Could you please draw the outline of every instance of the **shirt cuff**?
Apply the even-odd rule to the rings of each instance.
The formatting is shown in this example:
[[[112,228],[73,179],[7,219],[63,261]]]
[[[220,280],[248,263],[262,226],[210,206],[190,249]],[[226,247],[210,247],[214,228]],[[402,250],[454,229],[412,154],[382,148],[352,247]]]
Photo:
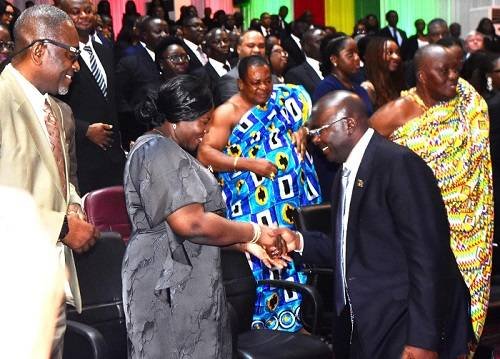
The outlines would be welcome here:
[[[295,249],[294,252],[299,253],[301,256],[303,253],[304,246],[304,242],[303,235],[298,231],[294,232],[299,236],[299,248]]]

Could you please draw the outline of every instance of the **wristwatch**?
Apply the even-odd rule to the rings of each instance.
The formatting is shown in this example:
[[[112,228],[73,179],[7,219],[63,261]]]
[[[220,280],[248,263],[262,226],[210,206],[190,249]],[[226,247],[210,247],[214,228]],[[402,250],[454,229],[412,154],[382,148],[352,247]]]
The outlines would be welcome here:
[[[61,230],[59,236],[59,240],[61,241],[65,238],[69,231],[68,223],[67,218],[67,217],[65,214]]]

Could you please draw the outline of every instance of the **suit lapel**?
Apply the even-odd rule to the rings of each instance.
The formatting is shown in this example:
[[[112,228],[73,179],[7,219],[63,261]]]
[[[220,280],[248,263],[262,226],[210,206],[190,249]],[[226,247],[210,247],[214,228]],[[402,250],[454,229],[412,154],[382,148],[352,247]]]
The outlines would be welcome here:
[[[24,121],[41,159],[50,173],[51,177],[59,192],[65,199],[66,197],[62,191],[60,177],[55,159],[53,153],[46,135],[42,128],[37,116],[30,102],[22,89],[13,76],[9,71],[4,71],[2,75],[6,77],[10,84],[11,91],[15,94],[12,98],[21,99],[18,103],[17,113],[20,121]],[[54,102],[50,102],[51,106]]]
[[[60,138],[62,146],[65,172],[65,178],[69,184],[69,167],[68,169],[69,160],[67,156],[68,152],[67,144],[66,139],[64,128],[65,124],[64,121],[64,117],[62,113],[61,109],[55,100],[49,95],[48,100],[50,105],[53,113],[57,120],[60,126]],[[65,193],[64,196],[66,199],[69,193]],[[59,186],[62,194],[62,189],[60,185]],[[70,187],[66,186],[68,191]],[[60,184],[60,181],[57,183]]]
[[[347,237],[346,258],[348,264],[355,250],[355,245],[356,233],[358,226],[359,213],[362,200],[367,188],[370,184],[370,179],[372,171],[373,161],[374,154],[375,154],[377,145],[380,140],[376,132],[374,133],[366,149],[360,164],[355,180],[352,193],[349,210],[349,219],[347,233]]]
[[[307,61],[304,63],[304,67],[305,71],[315,85],[321,81],[320,77],[319,77],[315,71]]]

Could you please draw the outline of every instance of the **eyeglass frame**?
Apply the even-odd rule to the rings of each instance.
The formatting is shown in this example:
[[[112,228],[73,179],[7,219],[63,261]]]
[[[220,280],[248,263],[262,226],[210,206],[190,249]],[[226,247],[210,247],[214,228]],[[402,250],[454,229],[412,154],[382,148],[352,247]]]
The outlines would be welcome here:
[[[320,136],[322,131],[330,127],[336,123],[350,118],[346,116],[343,117],[328,124],[326,124],[316,129],[310,130],[309,129],[307,134],[311,137],[318,137]]]
[[[169,58],[176,56],[174,57],[182,58],[180,57],[185,57],[187,63],[188,62],[190,61],[190,56],[187,54],[183,55],[173,55],[162,57],[163,60],[167,61],[171,61],[173,63],[178,64],[183,62],[185,61],[175,61]]]
[[[72,62],[73,62],[77,61],[81,53],[81,50],[73,46],[68,45],[51,39],[45,38],[41,39],[36,39],[34,40],[29,44],[25,47],[18,51],[14,54],[11,55],[11,59],[12,58],[27,50],[28,49],[38,43],[46,44],[48,43],[58,47],[66,50],[71,53],[73,57]]]

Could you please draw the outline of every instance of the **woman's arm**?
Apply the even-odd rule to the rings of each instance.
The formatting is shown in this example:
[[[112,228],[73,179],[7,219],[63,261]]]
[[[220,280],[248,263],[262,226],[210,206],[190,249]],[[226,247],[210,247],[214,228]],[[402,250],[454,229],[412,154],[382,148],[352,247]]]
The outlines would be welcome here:
[[[193,203],[180,208],[168,216],[166,220],[174,233],[196,243],[204,245],[223,246],[227,246],[239,243],[247,243],[256,240],[255,243],[260,245],[265,248],[268,253],[272,253],[272,257],[280,255],[286,251],[286,247],[279,236],[274,234],[273,229],[265,226],[259,226],[249,223],[237,222],[228,220],[213,213],[205,212],[201,204]]]
[[[215,109],[208,132],[204,137],[198,151],[198,160],[206,167],[211,166],[213,170],[217,172],[240,171],[250,171],[265,177],[272,177],[272,174],[277,174],[277,169],[275,165],[268,161],[263,159],[256,159],[241,157],[235,157],[227,155],[221,152],[227,144],[229,138],[233,127],[240,119],[234,117],[237,116],[235,107],[232,103],[228,102]]]

